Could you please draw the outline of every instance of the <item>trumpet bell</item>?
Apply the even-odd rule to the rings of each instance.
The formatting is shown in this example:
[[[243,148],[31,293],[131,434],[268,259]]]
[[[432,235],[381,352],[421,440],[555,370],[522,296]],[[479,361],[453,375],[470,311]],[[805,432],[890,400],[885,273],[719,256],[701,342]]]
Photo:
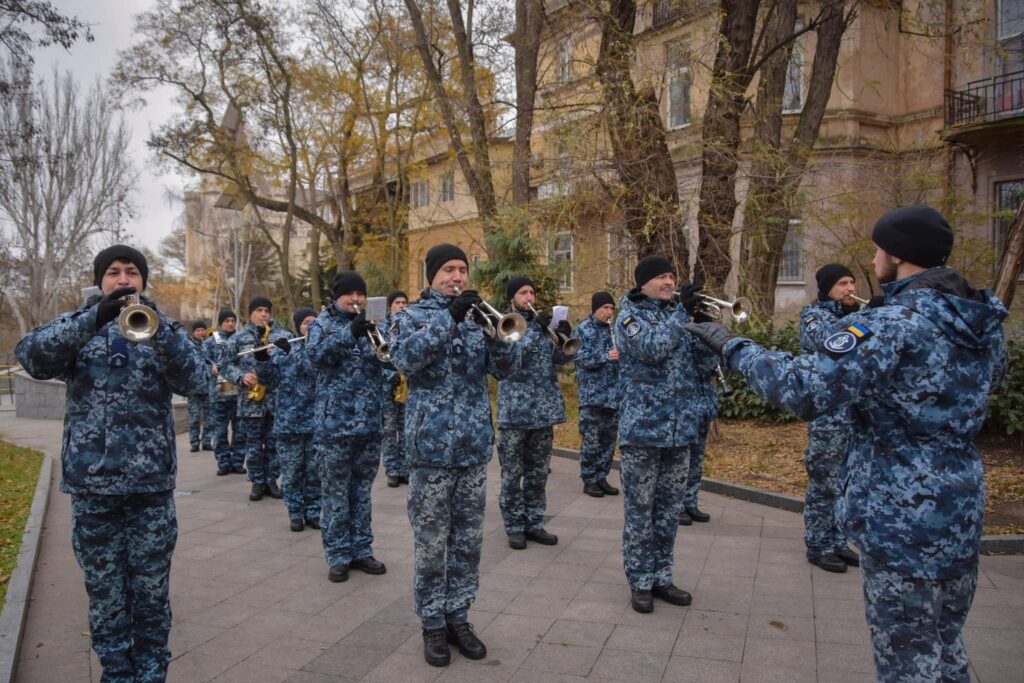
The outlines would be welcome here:
[[[497,325],[497,333],[500,339],[507,343],[513,343],[517,342],[523,338],[526,332],[527,326],[525,319],[521,316],[513,313],[501,316]]]
[[[159,329],[159,319],[155,311],[147,306],[138,303],[136,298],[136,302],[124,307],[118,316],[117,323],[120,333],[128,340],[134,342],[145,341],[153,337]]]
[[[581,344],[580,340],[575,337],[570,337],[565,339],[561,346],[561,351],[564,356],[575,356],[579,351]]]
[[[734,322],[739,323],[744,323],[749,319],[752,308],[752,304],[749,298],[745,297],[738,297],[732,304],[730,311]]]

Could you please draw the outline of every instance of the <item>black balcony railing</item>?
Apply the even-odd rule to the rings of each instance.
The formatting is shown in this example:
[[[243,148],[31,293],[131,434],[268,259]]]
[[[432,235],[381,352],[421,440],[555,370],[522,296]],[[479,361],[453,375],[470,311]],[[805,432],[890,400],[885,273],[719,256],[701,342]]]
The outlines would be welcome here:
[[[669,24],[673,22],[684,14],[684,9],[680,0],[658,0],[653,7],[652,28],[656,29]]]
[[[1024,70],[971,82],[962,90],[945,90],[945,124],[949,126],[974,123],[991,122],[1013,117],[1024,116]]]

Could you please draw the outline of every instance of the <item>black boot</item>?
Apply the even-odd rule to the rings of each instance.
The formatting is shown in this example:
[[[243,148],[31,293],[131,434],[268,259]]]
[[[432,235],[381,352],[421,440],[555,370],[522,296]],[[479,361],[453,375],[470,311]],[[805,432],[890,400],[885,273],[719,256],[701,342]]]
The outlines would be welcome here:
[[[481,659],[486,657],[487,652],[486,647],[482,641],[476,635],[471,624],[465,623],[457,624],[446,624],[446,632],[447,642],[456,646],[461,654],[468,659]]]
[[[591,484],[585,484],[583,490],[584,494],[597,498],[605,497],[605,493],[601,487],[596,482]]]
[[[217,476],[224,476],[230,473],[230,468],[223,466],[219,466],[216,472]]]
[[[653,611],[653,599],[651,590],[632,590],[631,606],[636,612],[643,613],[649,613]]]
[[[693,524],[693,520],[689,514],[686,510],[682,510],[679,515],[678,524],[682,526],[689,526]]]
[[[397,488],[400,484],[400,477],[392,475],[387,475],[387,486],[391,488]]]
[[[265,488],[266,492],[271,498],[278,499],[282,499],[283,495],[279,486],[276,481],[272,481],[265,484]]]
[[[304,523],[302,519],[294,519],[290,521],[290,530],[294,532],[300,532],[304,530]]]
[[[264,492],[264,485],[259,483],[253,483],[251,487],[251,491],[249,497],[249,501],[258,501],[262,500]]]
[[[376,575],[382,575],[386,573],[386,566],[381,562],[377,560],[372,556],[366,557],[354,560],[350,564],[351,568],[360,570],[367,574]]]
[[[689,508],[685,511],[694,522],[705,523],[710,521],[710,515],[701,511],[696,507]]]
[[[314,518],[307,518],[305,521],[305,526],[309,527],[309,528],[317,530],[322,529],[318,519]]]
[[[240,465],[231,467],[231,472],[237,474],[246,474],[247,472],[246,468]]]
[[[860,561],[857,553],[847,548],[843,548],[835,553],[835,555],[849,566],[858,567],[860,566]]]
[[[423,636],[424,654],[425,660],[429,665],[437,667],[447,666],[450,662],[450,649],[447,641],[445,628],[429,629],[424,628],[422,632]]]
[[[558,542],[558,537],[555,535],[548,532],[542,528],[530,530],[525,533],[525,538],[532,541],[545,545],[556,545]]]
[[[349,566],[345,564],[338,564],[330,567],[328,577],[330,581],[340,583],[348,580],[349,576]]]
[[[654,586],[651,592],[653,596],[674,605],[685,606],[691,604],[692,596],[686,591],[680,589],[671,584],[664,586]]]
[[[809,562],[829,572],[836,573],[843,573],[847,571],[847,564],[839,557],[833,554],[828,554],[808,559]]]
[[[508,543],[510,548],[519,550],[526,548],[526,539],[524,533],[514,533],[508,535]]]
[[[619,494],[619,489],[615,487],[608,483],[606,479],[602,479],[596,483],[602,490],[605,494],[610,496],[614,496]]]

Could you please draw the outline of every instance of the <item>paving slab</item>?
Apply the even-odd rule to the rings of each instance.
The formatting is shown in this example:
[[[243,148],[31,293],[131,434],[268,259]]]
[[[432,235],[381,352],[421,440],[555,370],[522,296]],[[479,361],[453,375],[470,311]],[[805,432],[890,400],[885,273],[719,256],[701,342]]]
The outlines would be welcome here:
[[[388,489],[381,475],[373,486],[375,555],[389,566],[386,576],[368,576],[355,570],[344,584],[329,583],[318,532],[290,533],[286,512],[280,500],[247,501],[248,484],[242,476],[217,477],[211,452],[190,453],[185,435],[179,437],[178,513],[180,533],[172,568],[171,590],[174,621],[169,681],[262,681],[308,683],[359,681],[700,681],[872,681],[873,671],[858,570],[835,576],[811,567],[803,557],[802,515],[708,493],[701,494],[701,505],[713,521],[678,529],[675,582],[695,595],[692,606],[683,608],[657,602],[653,614],[639,615],[630,608],[621,555],[622,496],[594,499],[583,495],[576,461],[553,457],[547,528],[561,537],[557,547],[529,544],[525,552],[508,549],[497,505],[499,470],[496,458],[490,465],[480,595],[469,616],[490,650],[485,660],[468,661],[456,653],[445,670],[423,663],[419,624],[412,610],[412,537],[405,511],[406,488]],[[70,544],[70,498],[56,489],[61,469],[56,466],[15,680],[99,682],[101,669],[89,649],[86,593]],[[1019,659],[1024,636],[1024,556],[982,557],[979,589],[965,632],[975,682],[1024,682]],[[59,457],[61,425],[56,421],[18,419],[0,412],[0,435]]]

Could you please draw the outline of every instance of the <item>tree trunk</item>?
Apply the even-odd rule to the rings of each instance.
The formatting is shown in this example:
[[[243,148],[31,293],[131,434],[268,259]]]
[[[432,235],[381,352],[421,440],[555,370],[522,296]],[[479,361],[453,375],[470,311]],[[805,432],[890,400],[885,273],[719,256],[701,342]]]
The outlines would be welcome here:
[[[512,198],[515,205],[525,206],[530,200],[530,168],[532,152],[531,141],[537,85],[537,67],[539,48],[544,16],[543,0],[516,0],[516,29],[512,39],[515,56],[516,102],[516,124],[512,166]]]
[[[999,261],[994,280],[994,291],[1008,309],[1011,305],[1014,297],[1017,280],[1021,273],[1024,265],[1024,202],[1021,203],[1010,226],[1006,241],[1006,247]]]

